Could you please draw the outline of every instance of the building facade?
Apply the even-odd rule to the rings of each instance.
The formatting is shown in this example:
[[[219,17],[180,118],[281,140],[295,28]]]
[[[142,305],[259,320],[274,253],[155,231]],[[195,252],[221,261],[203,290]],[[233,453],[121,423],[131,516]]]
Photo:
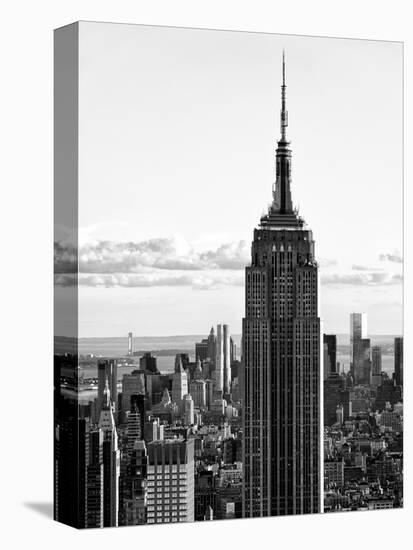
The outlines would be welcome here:
[[[148,444],[147,491],[147,523],[194,522],[194,439],[169,439],[171,440],[155,441]]]

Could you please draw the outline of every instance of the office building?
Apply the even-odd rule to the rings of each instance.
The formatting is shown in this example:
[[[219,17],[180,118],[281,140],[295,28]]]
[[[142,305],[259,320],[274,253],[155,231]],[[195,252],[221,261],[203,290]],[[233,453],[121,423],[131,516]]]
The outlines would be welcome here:
[[[144,432],[144,440],[148,443],[153,441],[164,440],[164,425],[160,423],[160,419],[157,417],[151,418],[145,423]]]
[[[119,518],[119,525],[140,525],[146,523],[147,489],[146,485],[147,469],[147,451],[145,441],[136,439],[133,448],[130,453],[125,475],[121,477],[121,492]]]
[[[331,335],[323,334],[324,359],[324,379],[326,379],[329,375],[337,372],[337,339],[336,335]]]
[[[181,412],[182,409],[182,402],[184,395],[188,394],[188,377],[183,367],[182,362],[181,356],[179,354],[177,361],[177,363],[175,367],[175,371],[172,377],[172,400],[178,407]]]
[[[122,412],[126,413],[126,411],[130,410],[131,402],[131,395],[145,395],[145,375],[143,371],[136,370],[129,374],[124,374],[122,378]]]
[[[293,206],[291,195],[291,152],[286,134],[288,119],[286,104],[285,66],[283,62],[282,106],[281,111],[281,136],[276,151],[276,180],[272,203],[254,233],[251,251],[251,263],[246,269],[245,300],[245,314],[242,337],[244,374],[243,439],[243,463],[244,467],[243,512],[244,517],[313,513],[320,511],[320,327],[318,312],[318,268],[315,258],[315,244],[312,233]]]
[[[147,524],[178,522],[194,522],[194,439],[170,439],[161,441],[154,441],[148,444],[147,493]]]
[[[354,380],[354,364],[355,358],[354,354],[355,348],[355,343],[360,340],[367,338],[367,314],[363,313],[351,313],[350,316],[350,369]]]
[[[200,380],[196,379],[189,382],[189,392],[194,402],[194,406],[199,409],[204,409],[206,406],[206,383],[204,380]]]
[[[223,389],[224,385],[224,342],[223,327],[219,324],[217,327],[217,331],[215,351],[216,351],[215,360],[214,380],[215,382],[214,391],[217,397],[222,396]]]
[[[398,386],[403,386],[403,337],[396,337],[394,340],[394,365],[395,381]]]
[[[198,360],[203,361],[208,359],[208,339],[206,338],[202,340],[201,341],[201,342],[195,344],[195,358]]]
[[[128,335],[128,356],[132,356],[133,354],[133,337],[132,332],[129,332]]]
[[[371,386],[377,387],[381,385],[382,377],[382,350],[380,346],[373,346],[371,352],[372,350],[372,359],[371,382]]]
[[[354,385],[370,385],[371,377],[371,369],[370,346],[370,339],[366,338],[361,339],[354,339],[353,344],[353,367]]]
[[[103,515],[104,509],[104,477],[103,454],[103,432],[100,428],[90,432],[89,437],[89,463],[87,469],[87,528],[100,528],[104,526],[104,519]]]
[[[223,393],[225,398],[228,398],[230,394],[231,384],[231,342],[229,326],[224,323],[222,332],[223,340]]]
[[[103,500],[104,504],[104,514],[103,521],[104,527],[118,526],[119,498],[120,453],[118,447],[118,438],[111,404],[109,384],[106,379],[103,401],[100,414],[99,423],[99,427],[103,432],[103,465],[104,479],[103,488],[104,496]]]
[[[140,369],[141,371],[145,371],[145,373],[158,375],[161,373],[160,372],[157,367],[157,358],[150,353],[151,352],[147,352],[139,359]]]
[[[194,402],[190,394],[186,394],[183,398],[183,413],[184,425],[187,426],[192,426],[194,423]]]

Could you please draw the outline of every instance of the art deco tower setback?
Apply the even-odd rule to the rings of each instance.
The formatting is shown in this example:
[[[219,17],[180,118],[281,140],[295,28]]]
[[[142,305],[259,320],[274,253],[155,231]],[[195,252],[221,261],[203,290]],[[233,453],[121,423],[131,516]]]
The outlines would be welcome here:
[[[294,208],[291,197],[291,152],[287,138],[288,115],[286,105],[285,61],[283,55],[283,70],[281,120],[281,136],[276,151],[276,179],[272,203],[255,230],[251,251],[251,265],[246,268],[245,316],[243,326],[244,403],[243,420],[243,461],[244,465],[243,508],[244,517],[313,513],[320,511],[320,322],[318,315],[318,268],[314,256],[315,245],[312,234]]]

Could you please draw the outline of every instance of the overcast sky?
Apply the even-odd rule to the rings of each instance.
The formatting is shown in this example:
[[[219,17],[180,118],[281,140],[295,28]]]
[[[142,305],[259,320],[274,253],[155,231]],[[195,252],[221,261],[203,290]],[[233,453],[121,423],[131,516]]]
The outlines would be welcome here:
[[[80,336],[121,336],[132,330],[135,336],[205,333],[213,323],[228,322],[233,332],[240,332],[244,308],[244,268],[248,261],[253,230],[271,199],[271,189],[274,178],[274,152],[279,134],[279,120],[282,48],[286,50],[289,123],[288,132],[293,153],[293,201],[313,232],[320,266],[322,318],[325,332],[348,332],[350,311],[368,312],[370,333],[400,333],[402,321],[402,219],[402,46],[397,43],[108,24],[82,23],[80,27],[79,148],[79,189],[80,259],[79,324]]]

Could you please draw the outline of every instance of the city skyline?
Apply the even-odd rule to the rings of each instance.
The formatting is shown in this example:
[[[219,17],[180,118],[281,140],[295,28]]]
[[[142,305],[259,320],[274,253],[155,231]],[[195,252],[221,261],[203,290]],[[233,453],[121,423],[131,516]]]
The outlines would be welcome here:
[[[293,193],[316,233],[322,289],[320,315],[328,332],[347,332],[348,311],[367,311],[372,333],[400,333],[402,321],[401,247],[401,60],[399,44],[333,40],[326,49],[326,39],[280,35],[254,35],[183,29],[89,24],[80,35],[82,54],[80,58],[80,100],[89,117],[81,117],[79,181],[80,265],[79,283],[80,337],[120,336],[131,330],[136,334],[155,335],[202,333],[204,321],[219,319],[229,324],[235,333],[241,332],[244,273],[253,227],[268,202],[268,187],[274,180],[273,152],[277,135],[277,68],[284,47],[288,61],[290,128],[294,138]],[[182,60],[172,69],[168,62],[173,54]],[[175,302],[180,302],[181,316],[175,316]],[[182,52],[189,40],[192,51]],[[142,80],[141,74],[151,74],[150,80]],[[168,207],[177,200],[177,209]],[[376,131],[379,117],[381,132]]]
[[[301,50],[303,37],[252,35],[126,26],[119,26],[77,23],[56,32],[57,96],[79,121],[79,161],[69,190],[62,175],[69,156],[61,139],[67,134],[67,121],[56,120],[56,187],[54,413],[54,519],[78,528],[106,527],[403,508],[403,336],[369,338],[376,328],[370,303],[386,312],[382,319],[383,332],[389,334],[401,320],[388,305],[401,292],[401,256],[397,250],[382,252],[384,246],[396,240],[401,228],[397,214],[398,194],[382,177],[398,177],[397,168],[386,174],[397,140],[384,144],[387,155],[363,164],[383,143],[377,137],[366,142],[379,98],[360,85],[383,74],[386,62],[370,74],[366,56],[371,44],[331,40],[332,49],[316,48],[320,39],[308,38],[315,48]],[[260,215],[251,220],[261,193],[260,173],[254,171],[262,150],[259,113],[262,135],[272,136],[274,177],[268,180]],[[96,322],[97,347],[108,345],[101,333],[123,327],[122,337],[103,354],[85,352],[83,334]],[[165,347],[156,352],[155,337],[135,348],[134,336],[155,327],[158,334],[170,326],[201,337],[164,337]],[[269,41],[283,41],[279,62],[277,99],[273,96]],[[79,81],[72,92],[76,101],[65,91],[70,57],[78,69]],[[273,112],[269,102],[280,106],[275,140],[264,111]],[[337,334],[334,317],[345,320],[350,346]],[[336,127],[317,110],[317,100],[340,121]],[[244,140],[256,143],[253,158],[238,148]],[[65,240],[62,219],[72,216],[72,234]],[[286,41],[293,54],[291,74],[285,58]],[[249,223],[250,245],[238,240]],[[65,208],[71,190],[76,204],[72,213]],[[59,322],[69,327],[66,338],[59,338]],[[339,267],[345,258],[351,262],[351,274]],[[374,193],[366,180],[365,168],[376,184]],[[338,71],[340,50],[348,71]],[[145,226],[138,242],[131,234]],[[242,338],[235,336],[242,314]],[[294,183],[306,174],[308,186]],[[146,182],[144,195],[134,179]],[[131,67],[147,76],[131,77]],[[191,230],[191,240],[175,229]],[[329,323],[321,321],[323,302]],[[333,179],[329,188],[324,178],[330,171]],[[338,144],[341,138],[349,148],[344,152]],[[189,71],[195,57],[197,72]],[[351,72],[359,81],[346,80]],[[331,170],[334,157],[341,163]],[[188,135],[186,124],[197,133]],[[325,124],[335,130],[325,134]]]

